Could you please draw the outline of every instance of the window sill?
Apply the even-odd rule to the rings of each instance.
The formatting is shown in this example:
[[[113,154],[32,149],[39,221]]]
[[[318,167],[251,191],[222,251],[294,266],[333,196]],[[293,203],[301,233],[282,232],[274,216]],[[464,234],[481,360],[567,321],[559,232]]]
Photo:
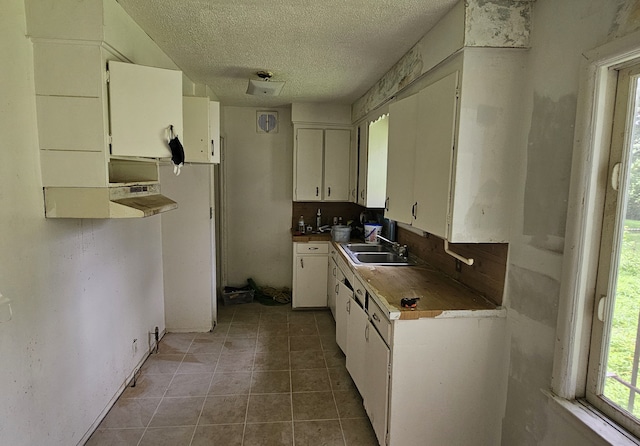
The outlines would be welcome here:
[[[560,414],[569,418],[584,429],[608,444],[619,446],[640,446],[640,441],[591,406],[586,401],[578,400],[569,400],[559,397],[548,390],[542,389],[542,391],[554,404]]]

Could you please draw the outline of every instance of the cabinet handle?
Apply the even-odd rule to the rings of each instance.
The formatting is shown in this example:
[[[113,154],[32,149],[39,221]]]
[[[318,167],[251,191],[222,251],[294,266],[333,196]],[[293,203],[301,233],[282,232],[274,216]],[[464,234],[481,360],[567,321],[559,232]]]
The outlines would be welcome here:
[[[416,215],[417,205],[418,204],[416,201],[412,207],[412,216],[415,220],[416,219]]]
[[[369,339],[369,329],[370,325],[368,323],[365,328],[365,339],[368,343]]]
[[[388,211],[389,209],[389,197],[387,197],[385,201],[385,210]]]
[[[372,317],[374,320],[380,322],[380,319],[376,313],[374,313]]]
[[[212,157],[215,156],[214,150],[215,148],[214,144],[214,140],[211,140],[211,151]]]
[[[360,195],[363,200],[364,198],[364,190],[365,189],[361,190]]]
[[[349,301],[351,300],[347,301],[346,308],[347,313],[351,313],[350,312],[351,301]]]
[[[362,295],[363,295],[363,293],[361,289],[357,289],[356,292],[357,294]]]
[[[336,267],[334,267],[332,273],[335,278],[336,276]]]
[[[302,268],[304,268],[303,258],[300,259],[301,267]]]
[[[319,187],[316,187],[316,197],[320,196],[319,195]]]
[[[328,197],[332,196],[331,195],[331,188],[330,187],[326,188],[328,189]]]
[[[309,247],[308,250],[311,251],[317,250],[320,248],[316,247]]]
[[[335,294],[337,295],[339,292],[339,286],[340,285],[336,284],[335,289]]]

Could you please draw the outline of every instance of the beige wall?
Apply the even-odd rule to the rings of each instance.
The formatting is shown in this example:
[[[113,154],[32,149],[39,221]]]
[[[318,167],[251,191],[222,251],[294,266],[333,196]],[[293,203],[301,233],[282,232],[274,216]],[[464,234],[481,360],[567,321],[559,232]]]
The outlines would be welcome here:
[[[107,407],[148,350],[148,333],[157,327],[164,330],[164,314],[160,216],[136,220],[45,220],[44,215],[37,135],[32,45],[26,34],[25,6],[23,0],[6,0],[0,15],[0,54],[6,63],[0,73],[0,132],[2,136],[0,171],[0,292],[12,301],[13,319],[0,325],[0,443],[14,446],[49,445],[75,445],[80,441]]]
[[[226,275],[225,284],[236,286],[245,284],[247,278],[252,278],[261,286],[290,287],[292,279],[292,257],[291,224],[293,141],[290,108],[274,108],[279,114],[279,132],[274,134],[256,133],[256,112],[261,109],[246,107],[223,107],[223,134],[225,138],[225,148],[223,156],[224,198],[222,233],[226,243],[223,251],[227,258],[222,260]]]
[[[508,321],[511,333],[510,364],[505,418],[503,424],[502,445],[515,445],[602,444],[599,440],[576,423],[562,417],[540,389],[550,389],[559,300],[567,298],[560,293],[564,240],[580,68],[583,53],[640,26],[640,22],[632,23],[628,18],[638,11],[638,1],[567,0],[560,2],[552,0],[537,0],[534,4],[528,74],[528,86],[521,96],[522,104],[527,110],[527,140],[521,149],[520,182],[513,223],[505,300],[508,307]]]

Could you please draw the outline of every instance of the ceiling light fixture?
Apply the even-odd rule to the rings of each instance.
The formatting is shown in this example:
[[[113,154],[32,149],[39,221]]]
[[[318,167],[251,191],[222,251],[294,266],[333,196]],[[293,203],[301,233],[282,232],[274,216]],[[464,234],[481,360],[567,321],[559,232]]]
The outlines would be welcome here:
[[[280,94],[285,82],[281,81],[271,81],[272,73],[268,71],[258,71],[256,74],[261,80],[250,79],[246,93],[249,94],[259,96],[276,96]]]

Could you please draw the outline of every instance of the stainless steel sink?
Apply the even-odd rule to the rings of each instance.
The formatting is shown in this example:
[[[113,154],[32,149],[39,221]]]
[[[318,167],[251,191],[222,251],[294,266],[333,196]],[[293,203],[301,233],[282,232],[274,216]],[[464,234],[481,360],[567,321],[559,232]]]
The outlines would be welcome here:
[[[381,252],[385,253],[388,252],[392,252],[391,248],[385,245],[374,244],[358,243],[351,243],[342,245],[348,250],[354,253],[367,252]]]
[[[365,244],[344,244],[345,251],[356,264],[362,264],[382,266],[405,266],[414,265],[409,260],[392,251],[391,247],[385,245]]]

